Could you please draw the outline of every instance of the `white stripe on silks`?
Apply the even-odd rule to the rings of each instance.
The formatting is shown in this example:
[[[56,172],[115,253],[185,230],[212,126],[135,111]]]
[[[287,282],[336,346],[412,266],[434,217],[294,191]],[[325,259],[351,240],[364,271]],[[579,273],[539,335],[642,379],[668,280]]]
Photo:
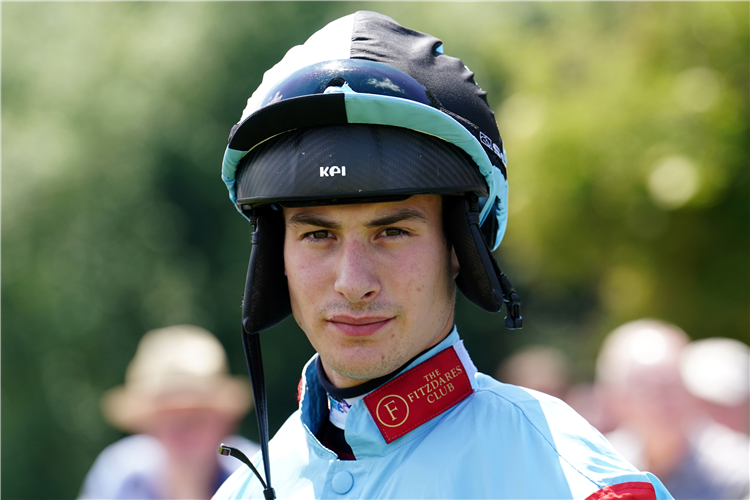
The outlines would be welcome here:
[[[242,114],[240,122],[258,109],[262,100],[273,86],[298,69],[320,62],[338,59],[349,59],[351,51],[351,41],[355,14],[351,14],[330,23],[312,35],[304,44],[293,47],[285,54],[284,58],[265,73],[261,84],[249,99],[247,105]]]
[[[466,369],[466,373],[470,381],[474,379],[474,375],[478,372],[478,370],[471,359],[464,345],[463,340],[459,340],[454,346],[455,351],[464,367]]]

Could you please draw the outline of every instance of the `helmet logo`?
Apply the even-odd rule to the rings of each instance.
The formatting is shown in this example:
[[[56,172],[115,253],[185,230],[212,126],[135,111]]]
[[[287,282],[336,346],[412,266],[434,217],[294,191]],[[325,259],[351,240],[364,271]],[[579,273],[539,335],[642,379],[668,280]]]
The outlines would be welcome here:
[[[344,166],[338,167],[340,166],[332,166],[328,167],[320,167],[320,177],[325,177],[334,176],[338,174],[342,176],[346,176],[346,167]]]
[[[503,153],[499,146],[490,139],[487,135],[480,131],[479,134],[480,141],[490,150],[496,154],[501,160],[505,165],[505,158]]]
[[[493,144],[491,140],[487,135],[480,131],[480,140],[484,145],[490,149],[492,149],[492,144]]]

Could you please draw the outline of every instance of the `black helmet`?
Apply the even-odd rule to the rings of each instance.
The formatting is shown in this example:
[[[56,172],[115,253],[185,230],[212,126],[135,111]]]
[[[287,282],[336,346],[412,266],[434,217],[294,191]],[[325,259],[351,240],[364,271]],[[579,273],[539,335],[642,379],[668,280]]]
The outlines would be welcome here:
[[[292,314],[283,260],[284,229],[280,206],[303,206],[400,200],[415,194],[443,194],[443,223],[447,239],[455,249],[461,269],[455,282],[468,299],[486,311],[498,312],[504,302],[508,310],[506,327],[521,328],[520,299],[492,255],[506,229],[508,189],[505,154],[493,113],[486,100],[486,93],[474,82],[473,74],[459,59],[444,55],[441,40],[403,27],[382,14],[363,11],[336,20],[311,36],[303,45],[292,48],[278,64],[265,73],[262,83],[250,98],[239,123],[232,128],[221,174],[233,202],[255,227],[243,306],[243,332],[254,389],[264,458],[267,454],[265,414],[259,346],[258,334]]]

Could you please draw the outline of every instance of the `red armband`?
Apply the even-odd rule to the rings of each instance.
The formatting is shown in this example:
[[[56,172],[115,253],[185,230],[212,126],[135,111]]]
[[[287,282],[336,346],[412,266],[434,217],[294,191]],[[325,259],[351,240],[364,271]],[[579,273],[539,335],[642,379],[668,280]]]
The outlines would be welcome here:
[[[656,500],[656,494],[653,485],[648,482],[627,482],[605,487],[588,496],[585,500]]]

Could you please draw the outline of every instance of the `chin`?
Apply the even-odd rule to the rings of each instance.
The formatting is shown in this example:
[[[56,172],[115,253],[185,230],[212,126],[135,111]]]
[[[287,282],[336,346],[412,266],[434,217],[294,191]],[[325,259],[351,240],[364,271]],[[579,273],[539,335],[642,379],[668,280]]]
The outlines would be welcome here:
[[[340,375],[349,379],[366,381],[380,377],[389,373],[401,366],[400,364],[391,367],[396,361],[386,359],[377,363],[371,362],[372,358],[381,356],[379,355],[373,355],[364,360],[358,355],[356,359],[337,358],[334,363],[328,363],[329,366]]]

